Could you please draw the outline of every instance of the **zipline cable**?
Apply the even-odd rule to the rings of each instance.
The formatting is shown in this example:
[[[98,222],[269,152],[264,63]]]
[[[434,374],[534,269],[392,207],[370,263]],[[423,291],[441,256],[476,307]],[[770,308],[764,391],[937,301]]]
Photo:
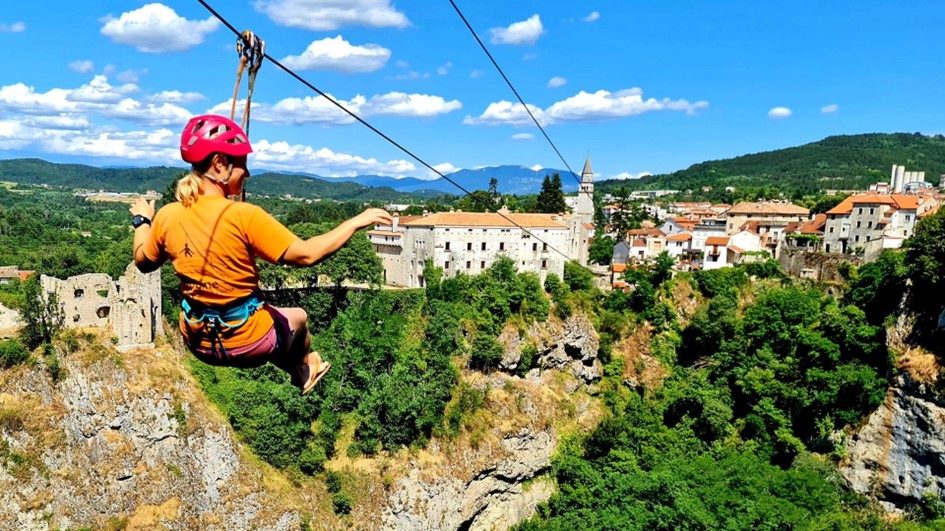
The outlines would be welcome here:
[[[453,0],[449,0],[451,4],[468,29],[504,80],[515,95],[532,120],[560,159],[565,165],[572,176],[579,186],[579,193],[588,193],[583,191],[581,186],[582,182],[577,176],[562,155],[557,147],[528,107],[511,82],[497,62],[479,37],[455,2]]]
[[[372,131],[428,169],[460,190],[466,195],[487,209],[491,209],[495,205],[489,205],[474,195],[461,185],[438,170],[405,147],[351,111],[324,92],[266,53],[263,56],[286,73],[322,97],[348,115]],[[505,214],[497,211],[496,213],[551,250],[564,257],[566,261],[572,261],[590,271],[588,268],[540,238]],[[204,0],[196,0],[232,32],[239,37],[241,33]]]

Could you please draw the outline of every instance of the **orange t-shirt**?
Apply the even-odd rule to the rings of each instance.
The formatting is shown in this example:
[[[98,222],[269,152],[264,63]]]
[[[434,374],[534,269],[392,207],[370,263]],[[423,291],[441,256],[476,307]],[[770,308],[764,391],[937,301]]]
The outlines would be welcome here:
[[[222,306],[247,296],[257,290],[259,281],[256,256],[275,264],[297,237],[260,207],[248,203],[236,202],[223,197],[202,196],[188,208],[177,202],[163,206],[153,220],[150,240],[145,244],[143,251],[148,260],[156,261],[169,257],[179,278],[182,294],[189,299],[212,306]],[[257,312],[242,326],[232,329],[223,328],[220,334],[225,346],[230,348],[248,345],[262,338],[274,324],[269,312]],[[211,339],[202,325],[190,325],[181,313],[180,330],[188,344],[210,348]]]

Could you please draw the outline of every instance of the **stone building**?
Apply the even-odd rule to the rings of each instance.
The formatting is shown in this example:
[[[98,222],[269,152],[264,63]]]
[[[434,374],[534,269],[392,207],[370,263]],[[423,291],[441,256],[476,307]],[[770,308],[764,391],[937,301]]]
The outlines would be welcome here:
[[[932,195],[876,194],[861,194],[849,197],[828,212],[824,233],[824,251],[830,253],[841,253],[862,252],[867,262],[875,259],[884,249],[901,247],[903,241],[911,235],[919,215],[932,208],[938,203]]]
[[[384,267],[384,284],[413,288],[425,286],[423,271],[427,259],[443,270],[444,277],[449,278],[461,274],[476,275],[490,267],[497,257],[506,256],[512,259],[520,272],[535,272],[543,281],[550,272],[562,277],[565,263],[573,259],[583,265],[587,264],[588,242],[594,214],[593,198],[593,170],[588,156],[583,171],[574,213],[531,214],[513,213],[505,209],[495,212],[440,212],[417,217],[395,217],[392,225],[376,225],[368,236]]]
[[[117,340],[117,348],[122,349],[153,345],[156,336],[163,333],[160,323],[162,301],[160,271],[143,274],[131,263],[118,281],[113,281],[109,275],[98,273],[80,275],[63,280],[43,275],[40,280],[43,292],[48,294],[55,293],[63,311],[64,328],[78,328],[93,327],[110,329]]]

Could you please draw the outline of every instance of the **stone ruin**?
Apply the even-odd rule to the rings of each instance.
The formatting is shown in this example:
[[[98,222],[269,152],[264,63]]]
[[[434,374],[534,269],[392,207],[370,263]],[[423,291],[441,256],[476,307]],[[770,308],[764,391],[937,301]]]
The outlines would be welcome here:
[[[96,273],[75,276],[64,280],[44,275],[40,279],[43,293],[55,293],[63,312],[63,328],[85,328],[90,327],[110,329],[117,340],[116,347],[120,350],[142,347],[153,347],[155,338],[163,333],[160,321],[162,303],[160,270],[146,274],[142,273],[131,262],[121,278],[114,282],[108,274]]]

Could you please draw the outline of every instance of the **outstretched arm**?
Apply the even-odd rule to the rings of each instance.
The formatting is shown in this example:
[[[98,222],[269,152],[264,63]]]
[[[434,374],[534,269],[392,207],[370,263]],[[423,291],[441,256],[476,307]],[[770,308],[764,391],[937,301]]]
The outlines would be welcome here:
[[[348,242],[355,232],[361,229],[374,224],[391,224],[393,220],[391,215],[383,209],[371,208],[346,221],[327,233],[304,240],[297,240],[290,245],[282,257],[281,262],[292,265],[305,266],[311,266],[332,255]]]
[[[150,223],[145,223],[134,229],[133,248],[134,260],[135,264],[140,271],[144,273],[149,273],[159,268],[162,261],[153,261],[148,258],[144,252],[143,248],[150,238],[152,227]],[[133,215],[140,215],[145,217],[149,220],[153,220],[155,213],[155,204],[154,200],[148,201],[140,197],[129,207],[129,212]]]

